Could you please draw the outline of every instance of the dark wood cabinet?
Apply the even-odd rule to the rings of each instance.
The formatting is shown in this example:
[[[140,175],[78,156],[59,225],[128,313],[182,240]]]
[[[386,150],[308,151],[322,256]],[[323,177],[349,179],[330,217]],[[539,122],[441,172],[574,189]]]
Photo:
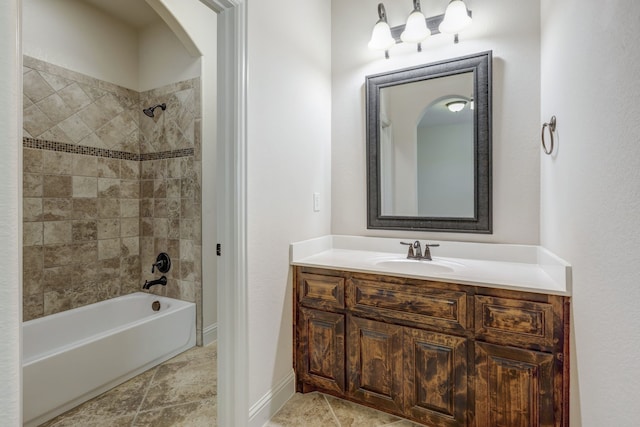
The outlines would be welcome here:
[[[556,425],[554,421],[553,354],[476,342],[476,382],[475,386],[476,394],[476,426],[549,427]]]
[[[295,336],[294,357],[298,392],[317,390],[410,419],[428,426],[439,427],[568,427],[569,368],[564,361],[568,360],[569,324],[569,297],[457,284],[307,267],[294,267],[295,301],[294,308]]]
[[[372,406],[394,412],[402,412],[403,404],[403,385],[402,370],[403,356],[402,340],[403,328],[396,325],[360,318],[348,315],[348,353],[347,362],[348,392],[353,397]]]
[[[300,308],[299,313],[297,352],[297,374],[300,381],[312,386],[340,393],[345,392],[345,368],[344,364],[345,338],[345,315],[305,308]]]

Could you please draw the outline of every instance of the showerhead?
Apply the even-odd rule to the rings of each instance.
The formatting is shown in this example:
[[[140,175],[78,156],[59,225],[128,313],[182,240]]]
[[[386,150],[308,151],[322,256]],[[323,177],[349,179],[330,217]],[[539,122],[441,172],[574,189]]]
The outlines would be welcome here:
[[[149,107],[150,108],[143,109],[143,113],[149,117],[154,117],[154,110],[159,107],[164,111],[165,109],[166,111],[166,104],[164,103]]]

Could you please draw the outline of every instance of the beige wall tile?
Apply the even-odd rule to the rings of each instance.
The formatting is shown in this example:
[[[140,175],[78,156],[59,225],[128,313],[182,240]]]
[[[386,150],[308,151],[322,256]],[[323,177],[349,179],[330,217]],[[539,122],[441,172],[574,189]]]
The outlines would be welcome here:
[[[121,257],[138,256],[139,254],[139,237],[126,237],[121,239]]]
[[[116,178],[98,178],[98,197],[103,198],[120,198],[120,180]]]
[[[40,293],[28,295],[29,294],[23,294],[23,321],[32,320],[44,316],[44,311],[43,294],[41,291]]]
[[[93,177],[79,176],[72,176],[72,184],[73,188],[72,193],[74,198],[94,198],[98,196],[98,178]]]
[[[166,193],[167,195],[166,188],[166,180],[162,179],[157,179],[155,180],[154,181],[154,186],[153,197],[156,198],[167,198]]]
[[[78,220],[72,222],[72,240],[75,242],[90,241],[98,239],[98,220]]]
[[[69,153],[60,152],[45,150],[43,150],[43,173],[53,175],[71,175],[73,170],[73,155]]]
[[[86,265],[95,263],[97,260],[97,241],[73,244],[51,245],[44,246],[44,267],[47,268],[75,264],[79,264]]]
[[[154,196],[154,187],[155,183],[154,180],[142,180],[140,186],[141,192],[140,194],[141,198],[153,198]]]
[[[154,220],[151,218],[140,218],[140,227],[141,227],[140,231],[140,235],[146,237],[152,237],[154,232]]]
[[[41,150],[27,148],[23,148],[23,169],[25,172],[36,173],[42,173],[43,163],[43,151]]]
[[[121,220],[116,218],[109,219],[102,219],[98,220],[98,239],[108,239],[113,238],[120,237],[120,228]]]
[[[139,236],[140,233],[139,228],[140,230],[139,223],[140,223],[139,218],[121,218],[120,237],[128,237]]]
[[[79,143],[90,136],[93,131],[83,122],[78,114],[76,114],[69,117],[62,121],[57,125],[68,137],[73,143]]]
[[[72,212],[73,218],[78,219],[94,219],[98,217],[98,198],[74,198],[72,201]]]
[[[181,196],[181,180],[179,179],[167,179],[166,182],[166,197],[169,198],[180,198]]]
[[[36,104],[45,115],[54,123],[59,123],[72,115],[76,112],[67,105],[56,92],[40,101]]]
[[[119,258],[121,251],[121,245],[119,237],[114,239],[107,239],[98,241],[98,259],[101,260],[115,258]]]
[[[140,214],[140,201],[136,199],[120,199],[121,217],[124,218],[139,218]]]
[[[97,176],[97,161],[98,159],[94,156],[78,154],[73,154],[73,174],[77,176],[82,176],[93,177]]]
[[[140,199],[140,182],[136,180],[121,180],[120,187],[120,194],[121,198],[134,199]]]
[[[180,220],[178,219],[168,219],[168,238],[171,239],[179,239],[181,238],[180,231]]]
[[[97,167],[98,177],[115,178],[120,178],[120,159],[105,158],[101,157],[97,159]]]
[[[26,246],[43,245],[43,222],[30,222],[23,224],[23,245]]]
[[[24,197],[23,200],[23,221],[41,221],[42,219],[43,211],[42,198],[28,198]]]
[[[140,178],[140,162],[136,161],[124,160],[120,160],[120,177],[123,179],[134,179],[136,180]]]
[[[168,218],[167,201],[166,199],[153,199],[154,201],[154,208],[153,206],[154,211],[153,215],[157,218]]]
[[[23,248],[23,293],[26,295],[42,294],[43,290],[43,246],[29,246]]]
[[[73,204],[72,199],[64,198],[43,198],[43,220],[48,221],[57,221],[71,219],[74,217],[73,210]]]
[[[25,173],[23,176],[23,197],[42,197],[42,193],[43,189],[42,184],[42,174],[37,174]]]
[[[23,86],[24,94],[33,102],[37,102],[56,92],[41,76],[38,71],[32,70],[23,75]]]
[[[59,266],[44,269],[44,293],[57,289],[65,289],[72,288],[79,280],[77,275],[79,271],[73,264],[68,264],[70,265]]]
[[[107,199],[101,198],[97,200],[98,204],[98,218],[120,218],[120,199]]]
[[[166,199],[167,201],[167,217],[171,219],[178,219],[180,218],[181,208],[181,199],[177,198],[172,198],[174,199]]]
[[[44,245],[52,244],[67,243],[72,243],[72,225],[70,221],[52,221],[44,223]]]
[[[153,218],[153,233],[154,237],[164,238],[168,238],[169,232],[169,224],[167,218]]]
[[[45,175],[43,179],[43,197],[59,198],[72,197],[72,176],[67,176]]]

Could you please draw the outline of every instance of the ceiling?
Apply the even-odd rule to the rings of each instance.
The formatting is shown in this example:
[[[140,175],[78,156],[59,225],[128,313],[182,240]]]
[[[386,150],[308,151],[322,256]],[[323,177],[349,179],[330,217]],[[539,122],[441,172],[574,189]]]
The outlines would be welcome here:
[[[156,13],[144,0],[81,0],[91,5],[109,15],[124,22],[137,29],[142,28],[152,23],[159,21],[160,17]]]

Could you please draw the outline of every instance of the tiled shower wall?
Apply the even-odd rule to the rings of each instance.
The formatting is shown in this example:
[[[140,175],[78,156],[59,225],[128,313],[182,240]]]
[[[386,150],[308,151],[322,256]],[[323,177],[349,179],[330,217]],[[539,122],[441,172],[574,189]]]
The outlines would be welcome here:
[[[167,288],[152,288],[156,292],[201,304],[200,182],[200,117],[199,78],[140,93],[24,56],[24,321],[140,290],[143,280],[160,277],[150,274],[151,262],[159,252],[168,252],[174,261]],[[163,102],[167,104],[167,111],[156,110],[156,117],[150,118],[141,113],[143,108]]]

